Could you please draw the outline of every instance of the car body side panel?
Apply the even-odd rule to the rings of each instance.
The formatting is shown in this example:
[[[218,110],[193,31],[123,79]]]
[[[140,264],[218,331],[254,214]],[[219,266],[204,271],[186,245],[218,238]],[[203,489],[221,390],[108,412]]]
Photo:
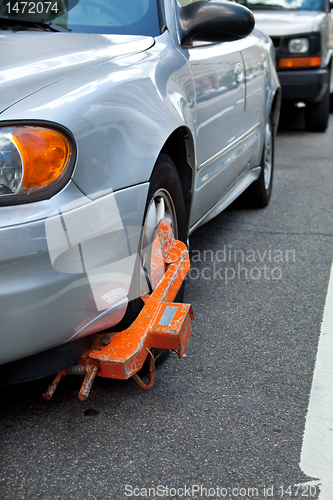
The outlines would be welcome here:
[[[245,101],[245,80],[236,82],[236,69],[244,73],[243,62],[240,52],[236,51],[234,42],[220,44],[208,44],[200,46],[195,46],[188,51],[189,61],[195,84],[196,95],[196,166],[198,171],[195,184],[194,205],[190,222],[191,226],[197,220],[210,208],[212,203],[216,203],[227,190],[242,169],[244,160],[242,156],[242,151],[239,147],[239,141],[247,125],[244,121]]]
[[[256,30],[244,39],[225,45],[225,50],[232,47],[234,54],[234,62],[230,64],[229,73],[224,66],[225,81],[216,89],[212,88],[212,77],[207,79],[203,70],[200,66],[196,69],[193,63],[191,67],[196,81],[197,99],[197,136],[196,140],[197,150],[206,152],[206,156],[197,158],[197,174],[193,199],[194,208],[191,215],[190,226],[194,226],[204,213],[210,209],[212,201],[216,203],[247,174],[250,168],[256,167],[260,164],[264,133],[264,125],[270,113],[275,93],[279,87],[275,71],[270,62],[271,41],[263,34]],[[235,68],[237,64],[241,64],[244,72],[244,81],[242,85],[237,85],[235,78]],[[200,116],[210,105],[215,107],[215,113],[211,111],[211,118],[206,121]],[[219,81],[222,71],[217,65],[214,72],[210,67],[210,72]],[[208,91],[204,91],[200,99],[201,83],[211,87]],[[200,130],[202,126],[206,127],[206,135],[200,134]],[[214,138],[214,149],[210,147],[210,138]],[[207,159],[208,152],[216,154]],[[196,47],[191,50],[194,53],[200,47]],[[200,61],[200,52],[196,57]],[[240,57],[240,63],[237,59],[237,53]],[[224,53],[223,47],[219,50]]]
[[[240,137],[247,127],[247,123],[242,123],[245,107],[245,79],[237,83],[235,68],[240,67],[239,71],[244,70],[241,55],[237,50],[235,41],[219,44],[206,44],[189,49],[189,62],[195,83],[196,95],[196,125],[197,147],[197,164],[198,168],[217,154],[234,140]]]

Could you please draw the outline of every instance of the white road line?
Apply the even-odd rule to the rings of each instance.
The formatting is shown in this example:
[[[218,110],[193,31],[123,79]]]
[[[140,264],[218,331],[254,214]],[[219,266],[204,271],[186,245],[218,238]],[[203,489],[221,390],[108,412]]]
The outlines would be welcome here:
[[[301,456],[300,467],[305,474],[318,480],[304,484],[317,484],[320,488],[320,493],[319,500],[333,500],[333,266],[332,266],[328,288],[316,359],[309,404],[305,427]]]

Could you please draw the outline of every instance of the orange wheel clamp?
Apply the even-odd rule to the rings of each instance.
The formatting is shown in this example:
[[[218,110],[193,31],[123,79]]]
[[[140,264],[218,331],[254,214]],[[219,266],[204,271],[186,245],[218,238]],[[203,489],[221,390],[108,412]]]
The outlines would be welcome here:
[[[144,390],[149,390],[153,387],[156,375],[155,370],[154,348],[177,351],[179,358],[186,357],[184,353],[191,334],[191,322],[193,318],[191,305],[173,302],[190,268],[190,261],[186,245],[180,241],[174,239],[172,228],[166,219],[162,219],[156,229],[153,242],[151,256],[151,281],[158,283],[152,294],[143,296],[145,304],[138,316],[129,328],[120,332],[110,333],[106,332],[95,334],[89,347],[77,364],[58,373],[54,380],[43,395],[45,399],[50,400],[62,376],[70,374],[84,375],[84,380],[78,396],[80,400],[84,401],[88,398],[95,376],[125,380],[131,377]],[[142,367],[147,355],[149,356],[149,381],[146,385],[137,374]]]

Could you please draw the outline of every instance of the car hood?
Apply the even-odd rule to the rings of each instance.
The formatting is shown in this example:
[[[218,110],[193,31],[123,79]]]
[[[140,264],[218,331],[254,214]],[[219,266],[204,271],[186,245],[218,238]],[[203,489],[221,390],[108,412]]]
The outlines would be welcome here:
[[[286,36],[296,34],[306,33],[316,31],[318,26],[325,13],[305,11],[265,11],[255,10],[254,12],[256,29],[257,28],[270,36]]]
[[[1,54],[0,71],[0,113],[16,102],[46,86],[98,64],[117,58],[129,56],[146,50],[154,44],[154,38],[147,36],[108,35],[69,33],[21,32],[9,33],[0,31]]]

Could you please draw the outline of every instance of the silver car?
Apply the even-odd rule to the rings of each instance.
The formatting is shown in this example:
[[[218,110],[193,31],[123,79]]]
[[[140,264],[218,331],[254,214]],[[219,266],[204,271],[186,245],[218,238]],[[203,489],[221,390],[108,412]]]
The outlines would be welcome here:
[[[219,0],[53,0],[33,2],[12,1],[2,4],[0,15],[0,243],[0,358],[2,382],[9,383],[25,381],[57,372],[76,362],[86,348],[92,334],[108,328],[123,329],[132,322],[142,307],[141,294],[151,292],[156,285],[149,272],[150,249],[155,227],[163,217],[169,220],[176,238],[186,242],[190,233],[219,213],[243,193],[252,206],[264,207],[270,200],[273,175],[274,138],[279,114],[280,90],[273,59],[273,47],[270,38],[255,30],[252,12],[238,3]]]

